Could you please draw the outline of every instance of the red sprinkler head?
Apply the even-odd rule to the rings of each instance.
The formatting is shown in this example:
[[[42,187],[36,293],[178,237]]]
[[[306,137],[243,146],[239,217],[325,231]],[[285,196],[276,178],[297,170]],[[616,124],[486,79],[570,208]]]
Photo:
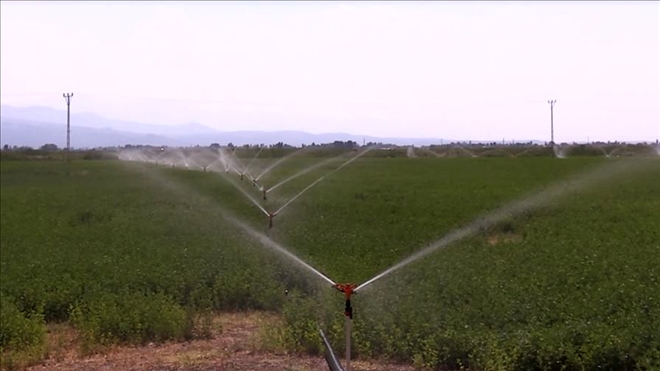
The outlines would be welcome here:
[[[333,287],[344,294],[346,299],[345,306],[345,310],[344,315],[352,319],[353,315],[351,303],[351,295],[355,293],[355,289],[357,288],[357,284],[335,284]]]

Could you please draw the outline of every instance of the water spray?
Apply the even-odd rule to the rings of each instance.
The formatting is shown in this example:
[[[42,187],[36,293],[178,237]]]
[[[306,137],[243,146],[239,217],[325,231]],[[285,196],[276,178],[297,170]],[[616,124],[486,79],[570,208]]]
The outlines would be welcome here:
[[[248,164],[245,168],[244,172],[248,172],[249,169],[252,164],[263,150],[265,147],[266,146],[262,146],[256,154]]]
[[[245,167],[240,160],[236,157],[235,153],[236,151],[236,147],[230,154],[233,159],[235,163],[239,165],[239,167],[245,169]],[[246,170],[240,171],[236,166],[232,166],[230,161],[230,166],[234,168],[234,171],[241,176],[241,180],[243,180],[243,174],[245,171]],[[231,162],[231,157],[230,160]]]
[[[315,181],[309,185],[300,192],[294,196],[276,211],[275,214],[279,213],[283,210],[290,204],[299,197],[315,185],[327,177],[334,173],[338,171],[342,168],[365,154],[375,147],[369,147],[364,151],[356,155],[345,162],[335,169],[332,170],[326,174],[322,176]]]
[[[431,253],[444,248],[458,241],[471,236],[488,227],[505,220],[545,206],[556,199],[569,194],[582,191],[586,188],[618,175],[628,174],[645,169],[646,164],[632,164],[628,162],[618,162],[614,165],[599,167],[581,176],[561,182],[540,191],[515,200],[488,214],[475,220],[467,225],[452,231],[438,240],[365,282],[354,289],[356,292],[399,269],[426,256]]]
[[[280,211],[278,211],[274,213],[270,213],[256,200],[250,195],[240,186],[230,179],[232,178],[227,178],[228,182],[233,186],[240,192],[245,196],[260,210],[268,217],[274,216]]]
[[[283,180],[270,188],[269,188],[267,192],[270,192],[278,188],[283,185],[292,180],[313,170],[330,163],[344,156],[344,153],[326,160],[306,168],[291,176]]]
[[[273,164],[268,167],[259,175],[255,178],[255,180],[259,180],[261,178],[266,174],[285,161],[306,149],[306,147],[304,147],[291,153],[274,162]]]
[[[345,300],[344,316],[346,317],[345,327],[346,345],[346,368],[342,369],[332,351],[329,343],[320,329],[319,332],[328,351],[327,358],[330,369],[334,371],[350,371],[351,341],[351,330],[353,314],[353,309],[351,303],[351,298],[358,286],[354,284],[338,284],[298,257],[263,234],[258,232],[246,224],[231,216],[224,209],[221,215],[224,219],[238,227],[252,237],[258,240],[265,246],[273,249],[291,259],[314,274],[319,278],[333,286],[330,286],[344,294]],[[279,212],[268,212],[259,205],[241,188],[232,181],[228,181],[235,186],[260,208],[267,216],[269,220],[269,228],[272,228],[272,220]],[[158,178],[158,180],[163,181],[163,179],[152,173],[148,174]],[[173,186],[168,182],[164,182],[169,187]],[[174,190],[181,191],[177,186]],[[288,290],[284,293],[288,294]]]

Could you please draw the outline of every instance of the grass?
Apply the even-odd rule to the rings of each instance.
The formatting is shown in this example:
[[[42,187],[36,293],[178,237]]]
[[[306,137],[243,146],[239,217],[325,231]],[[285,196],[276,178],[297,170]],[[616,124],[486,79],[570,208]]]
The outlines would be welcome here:
[[[70,176],[62,162],[2,162],[0,217],[2,320],[3,355],[43,344],[43,323],[68,322],[78,327],[90,349],[97,344],[180,340],[204,336],[193,330],[203,311],[269,310],[283,314],[284,327],[271,334],[272,346],[319,355],[321,348],[315,326],[320,322],[339,353],[343,351],[343,299],[322,282],[268,249],[223,218],[228,212],[269,236],[338,282],[363,282],[452,230],[528,192],[616,159],[520,157],[516,158],[379,158],[366,156],[319,182],[274,219],[274,229],[268,230],[266,217],[219,174],[110,161],[73,161]],[[384,357],[429,368],[460,368],[497,370],[538,369],[652,369],[660,367],[660,189],[660,165],[641,175],[600,184],[585,192],[568,196],[533,214],[509,220],[418,261],[355,295],[354,354],[358,357]],[[270,212],[342,161],[338,161],[299,177],[270,193],[265,205]],[[303,156],[289,160],[263,177],[263,184],[271,185],[321,160]],[[235,175],[230,178],[261,202],[259,193]],[[257,160],[251,165],[257,175],[271,160]]]

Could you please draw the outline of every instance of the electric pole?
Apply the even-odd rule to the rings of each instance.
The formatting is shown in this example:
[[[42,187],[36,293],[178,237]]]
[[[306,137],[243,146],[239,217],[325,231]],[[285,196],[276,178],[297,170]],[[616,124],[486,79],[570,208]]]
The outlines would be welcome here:
[[[73,93],[66,93],[62,95],[65,98],[67,106],[67,144],[66,142],[67,159],[68,161],[70,149],[70,104],[71,98],[73,95]]]
[[[551,112],[551,141],[550,143],[553,147],[555,143],[554,140],[554,135],[553,116],[553,111],[554,105],[556,102],[556,100],[549,100],[548,103],[550,104]]]

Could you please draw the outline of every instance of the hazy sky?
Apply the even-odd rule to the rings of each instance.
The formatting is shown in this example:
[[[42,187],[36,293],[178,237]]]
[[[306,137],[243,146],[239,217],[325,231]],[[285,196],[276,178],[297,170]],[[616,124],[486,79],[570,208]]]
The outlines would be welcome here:
[[[89,111],[109,117],[172,125],[193,121],[224,130],[298,130],[408,137],[432,136],[454,139],[549,139],[549,99],[555,99],[555,137],[557,141],[613,140],[654,140],[660,136],[660,6],[657,1],[555,2],[330,2],[108,2],[1,2],[1,103],[18,106],[37,105],[66,109],[62,93],[73,92],[72,111]]]

